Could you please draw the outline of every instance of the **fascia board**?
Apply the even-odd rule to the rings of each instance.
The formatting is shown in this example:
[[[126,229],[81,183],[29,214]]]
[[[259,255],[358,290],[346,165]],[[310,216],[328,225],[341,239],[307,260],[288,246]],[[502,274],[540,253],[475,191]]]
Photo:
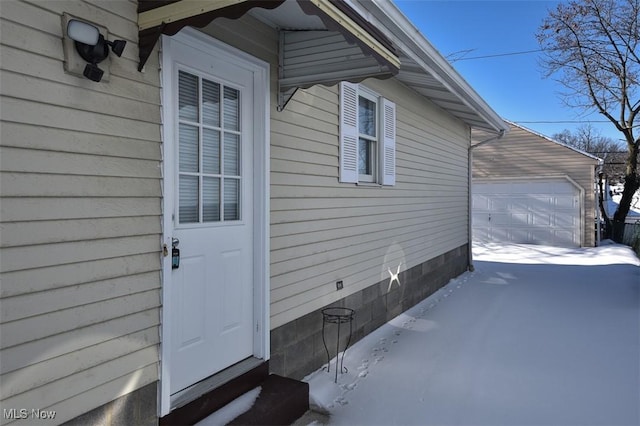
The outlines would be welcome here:
[[[140,31],[157,26],[157,25],[166,24],[196,15],[208,12],[241,3],[247,0],[213,0],[205,2],[198,0],[182,0],[176,3],[172,3],[140,13],[138,17],[138,25]]]

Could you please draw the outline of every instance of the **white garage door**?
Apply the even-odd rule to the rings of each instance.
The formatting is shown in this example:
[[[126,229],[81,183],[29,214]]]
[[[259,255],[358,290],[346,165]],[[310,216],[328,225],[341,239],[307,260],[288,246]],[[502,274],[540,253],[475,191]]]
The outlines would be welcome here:
[[[478,182],[473,184],[473,240],[480,242],[503,242],[560,246],[581,246],[581,225],[580,190],[566,179],[543,181],[522,181]]]

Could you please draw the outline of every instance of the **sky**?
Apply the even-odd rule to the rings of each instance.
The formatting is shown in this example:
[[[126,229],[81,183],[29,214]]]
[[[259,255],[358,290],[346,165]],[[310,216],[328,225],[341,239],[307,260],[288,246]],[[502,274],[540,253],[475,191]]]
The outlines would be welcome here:
[[[499,55],[540,49],[534,34],[550,10],[554,9],[559,1],[511,0],[496,1],[480,0],[445,0],[393,0],[399,8],[441,54],[452,62],[453,66],[474,89],[502,117],[550,137],[567,129],[573,132],[582,124],[574,121],[602,121],[607,119],[596,113],[585,115],[582,111],[565,106],[557,94],[563,90],[562,86],[551,78],[545,78],[539,64],[540,52],[473,59],[480,56]],[[601,135],[619,141],[622,137],[610,122],[602,123],[593,122],[592,126],[600,131]],[[548,123],[556,121],[567,121],[567,123]]]
[[[640,355],[640,296],[638,282],[640,261],[628,247],[611,243],[589,248],[563,248],[538,245],[473,244],[475,271],[464,273],[424,300],[352,345],[344,353],[344,366],[348,369],[334,381],[335,357],[329,372],[320,368],[303,379],[310,384],[310,405],[325,416],[304,416],[295,424],[312,426],[331,425],[365,426],[408,425],[640,425],[640,366],[638,362]],[[252,406],[262,389],[257,388],[197,424],[203,426],[225,424]]]

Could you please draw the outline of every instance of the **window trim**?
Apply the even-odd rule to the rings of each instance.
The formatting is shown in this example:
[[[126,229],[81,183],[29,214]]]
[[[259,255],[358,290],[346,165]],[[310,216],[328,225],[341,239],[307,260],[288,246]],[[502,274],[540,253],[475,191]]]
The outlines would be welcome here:
[[[365,186],[395,186],[396,105],[369,88],[360,84],[341,82],[340,87],[340,96],[339,139],[340,147],[339,170],[339,181],[343,183],[368,184]],[[376,107],[376,138],[361,134],[359,128],[359,102],[360,96],[375,103]],[[359,147],[361,138],[369,140],[375,143],[372,162],[373,175],[364,175],[359,173],[360,165]]]

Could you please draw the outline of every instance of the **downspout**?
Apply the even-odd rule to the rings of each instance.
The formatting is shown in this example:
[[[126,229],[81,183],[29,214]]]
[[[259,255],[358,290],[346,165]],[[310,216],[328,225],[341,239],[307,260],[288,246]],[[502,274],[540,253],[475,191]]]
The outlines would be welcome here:
[[[472,248],[472,224],[472,175],[473,153],[473,149],[485,144],[502,138],[506,134],[506,129],[501,129],[497,135],[480,142],[474,145],[471,145],[471,136],[470,139],[470,145],[468,149],[468,270],[472,272],[474,271]]]

